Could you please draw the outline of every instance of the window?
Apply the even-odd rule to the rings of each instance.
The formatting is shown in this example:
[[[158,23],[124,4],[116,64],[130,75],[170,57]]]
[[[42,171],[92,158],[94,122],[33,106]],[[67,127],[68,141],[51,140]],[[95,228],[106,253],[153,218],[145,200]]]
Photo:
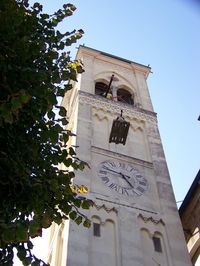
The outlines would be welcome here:
[[[132,96],[130,92],[126,90],[121,88],[122,89],[118,89],[117,92],[117,97],[118,101],[129,104],[133,105],[134,103]]]
[[[93,235],[99,237],[100,237],[100,224],[98,223],[93,223]]]
[[[162,252],[161,239],[159,237],[155,237],[155,236],[151,239],[153,239],[154,249],[156,252],[160,252],[161,253]]]
[[[96,82],[95,87],[95,94],[103,96],[103,94],[107,91],[108,85],[104,84],[106,83],[100,82]]]

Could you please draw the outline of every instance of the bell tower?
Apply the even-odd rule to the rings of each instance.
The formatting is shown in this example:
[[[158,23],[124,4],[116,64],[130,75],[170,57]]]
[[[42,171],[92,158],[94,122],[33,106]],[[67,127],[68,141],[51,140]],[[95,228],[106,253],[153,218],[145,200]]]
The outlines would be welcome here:
[[[78,81],[74,83],[74,88],[66,94],[63,100],[63,105],[68,109],[69,129],[77,135],[72,144],[78,147],[76,151],[79,158],[87,162],[91,168],[76,173],[75,183],[87,186],[88,192],[87,196],[94,204],[86,214],[92,222],[91,228],[87,229],[77,225],[72,221],[67,221],[52,230],[52,240],[49,259],[51,265],[60,266],[173,266],[191,266],[178,213],[157,124],[157,117],[153,109],[146,81],[151,70],[150,67],[83,46],[80,46],[77,53],[77,59],[81,59],[84,65],[85,72],[78,76]],[[127,134],[119,133],[121,129],[121,123],[118,130],[112,131],[113,121],[117,119],[122,122],[122,127],[124,120],[128,125]]]

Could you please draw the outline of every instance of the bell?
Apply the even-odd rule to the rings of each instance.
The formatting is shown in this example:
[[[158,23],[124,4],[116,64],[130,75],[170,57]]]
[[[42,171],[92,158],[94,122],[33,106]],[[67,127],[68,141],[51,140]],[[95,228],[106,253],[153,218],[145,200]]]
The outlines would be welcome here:
[[[121,143],[121,144],[125,145],[127,137],[130,124],[129,122],[125,121],[125,120],[122,115],[122,111],[121,110],[121,115],[114,120],[113,121],[112,127],[109,139],[109,143],[113,142],[113,143],[117,144]]]

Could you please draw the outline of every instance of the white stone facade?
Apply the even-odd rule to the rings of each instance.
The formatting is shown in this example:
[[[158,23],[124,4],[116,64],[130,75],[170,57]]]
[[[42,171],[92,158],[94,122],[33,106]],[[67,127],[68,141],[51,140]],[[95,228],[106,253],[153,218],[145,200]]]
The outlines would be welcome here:
[[[76,133],[77,137],[74,143],[79,147],[76,151],[79,158],[87,162],[92,168],[76,173],[75,183],[87,185],[89,192],[87,197],[95,203],[86,214],[100,230],[100,235],[94,235],[93,226],[89,229],[77,225],[72,221],[64,223],[59,227],[52,230],[52,239],[54,239],[50,257],[51,265],[60,266],[154,266],[191,266],[177,209],[170,179],[160,137],[157,124],[156,114],[153,109],[147,86],[146,80],[150,71],[149,67],[112,56],[93,49],[81,46],[78,51],[77,58],[83,61],[85,72],[79,76],[73,90],[66,94],[63,100],[63,105],[68,109],[69,129]],[[109,100],[101,96],[95,94],[95,82],[109,83],[112,74],[116,77],[115,88],[124,88],[134,96],[134,106],[113,100]],[[119,169],[125,168],[125,180],[135,171],[140,173],[138,178],[134,177],[130,186],[135,187],[137,182],[143,184],[134,193],[132,188],[124,192],[126,180],[116,181],[115,187],[108,177],[101,168],[103,162],[109,162]],[[109,136],[113,120],[119,115],[123,109],[123,116],[130,124],[126,145],[109,143]],[[115,178],[115,173],[110,174]],[[120,175],[122,170],[118,170]],[[143,182],[139,178],[143,177]]]

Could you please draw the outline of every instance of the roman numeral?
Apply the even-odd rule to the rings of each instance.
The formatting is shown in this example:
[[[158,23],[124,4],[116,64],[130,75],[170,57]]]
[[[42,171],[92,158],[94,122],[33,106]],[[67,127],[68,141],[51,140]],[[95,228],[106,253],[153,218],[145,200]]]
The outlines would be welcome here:
[[[110,188],[118,192],[119,192],[119,186],[117,184],[111,183],[109,186]]]
[[[124,163],[120,163],[120,167],[123,169],[125,169],[125,164]]]
[[[113,162],[112,162],[107,163],[113,167],[116,167],[116,164]]]
[[[142,181],[139,181],[138,183],[143,186],[146,186],[146,182]]]
[[[136,189],[140,192],[142,193],[146,190],[142,187],[138,186]]]
[[[106,171],[100,170],[99,172],[102,174],[106,175],[108,173]]]
[[[103,164],[102,169],[107,170],[111,170],[107,167],[109,166],[104,165]]]
[[[128,189],[122,188],[120,189],[122,189],[122,193],[121,194],[129,196],[129,194],[127,190]]]
[[[100,178],[102,179],[102,180],[106,185],[109,181],[109,178],[105,176],[104,176]]]

